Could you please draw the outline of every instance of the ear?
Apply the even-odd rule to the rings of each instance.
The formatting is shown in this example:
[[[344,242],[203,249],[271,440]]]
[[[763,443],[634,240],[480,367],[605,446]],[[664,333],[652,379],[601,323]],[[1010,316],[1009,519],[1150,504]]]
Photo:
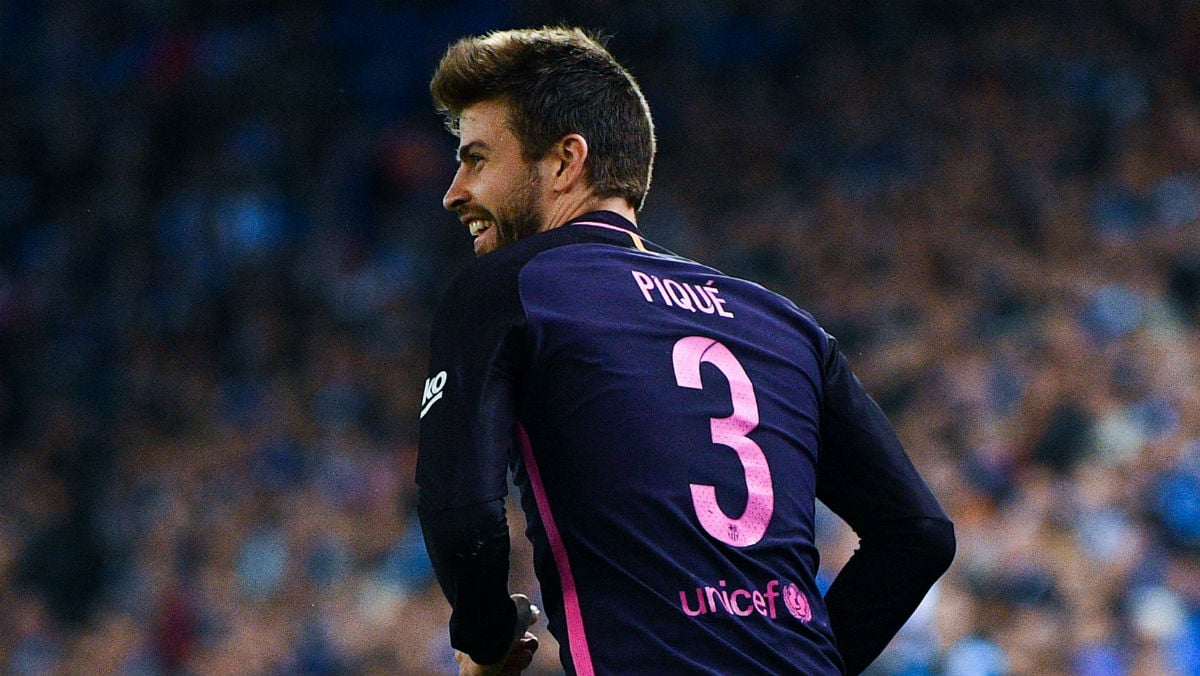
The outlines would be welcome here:
[[[556,191],[565,192],[578,185],[585,180],[586,166],[589,150],[588,143],[582,135],[575,133],[564,136],[552,149],[549,156],[552,160],[551,171],[552,183],[551,187]]]

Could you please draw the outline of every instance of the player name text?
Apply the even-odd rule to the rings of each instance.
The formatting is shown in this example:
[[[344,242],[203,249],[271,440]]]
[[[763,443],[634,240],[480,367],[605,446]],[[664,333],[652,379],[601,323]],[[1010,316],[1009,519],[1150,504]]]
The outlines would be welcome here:
[[[679,282],[669,278],[662,278],[636,270],[630,271],[645,300],[651,303],[661,302],[668,307],[677,307],[694,313],[696,312],[730,318],[734,317],[734,313],[725,307],[726,301],[719,296],[720,292],[711,279],[704,285]]]

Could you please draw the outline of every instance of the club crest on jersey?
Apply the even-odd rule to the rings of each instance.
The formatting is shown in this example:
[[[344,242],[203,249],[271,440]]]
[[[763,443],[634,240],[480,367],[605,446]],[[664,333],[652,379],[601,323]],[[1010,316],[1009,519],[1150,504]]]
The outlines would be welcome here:
[[[446,383],[448,377],[447,372],[443,370],[425,381],[422,403],[422,409],[419,417],[423,418],[433,405],[443,396]]]

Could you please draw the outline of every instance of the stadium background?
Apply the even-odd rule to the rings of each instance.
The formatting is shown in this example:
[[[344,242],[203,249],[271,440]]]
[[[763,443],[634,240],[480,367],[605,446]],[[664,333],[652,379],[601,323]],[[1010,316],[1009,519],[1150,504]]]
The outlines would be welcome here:
[[[12,674],[449,674],[445,605],[432,581],[413,517],[411,480],[430,306],[471,252],[466,232],[440,206],[455,147],[429,106],[425,82],[446,43],[466,33],[562,20],[602,30],[643,86],[657,120],[661,154],[642,224],[649,235],[680,252],[772,286],[808,308],[839,338],[959,527],[958,561],[871,673],[876,675],[1063,674],[1094,676],[1200,674],[1200,9],[1188,0],[813,2],[426,1],[421,3],[143,0],[60,1],[0,0],[0,670]],[[843,526],[823,518],[826,578],[852,547]],[[553,645],[543,630],[546,649],[531,674],[556,674]]]

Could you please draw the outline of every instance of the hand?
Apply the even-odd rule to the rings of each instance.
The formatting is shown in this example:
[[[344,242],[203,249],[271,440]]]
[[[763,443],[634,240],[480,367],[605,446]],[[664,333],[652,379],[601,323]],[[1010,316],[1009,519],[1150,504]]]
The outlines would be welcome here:
[[[505,658],[493,664],[483,665],[476,663],[467,654],[456,651],[455,658],[459,666],[459,676],[517,676],[531,664],[534,654],[538,648],[538,638],[526,630],[535,623],[540,615],[540,611],[524,594],[515,594],[511,595],[517,610],[516,635],[508,653]]]

